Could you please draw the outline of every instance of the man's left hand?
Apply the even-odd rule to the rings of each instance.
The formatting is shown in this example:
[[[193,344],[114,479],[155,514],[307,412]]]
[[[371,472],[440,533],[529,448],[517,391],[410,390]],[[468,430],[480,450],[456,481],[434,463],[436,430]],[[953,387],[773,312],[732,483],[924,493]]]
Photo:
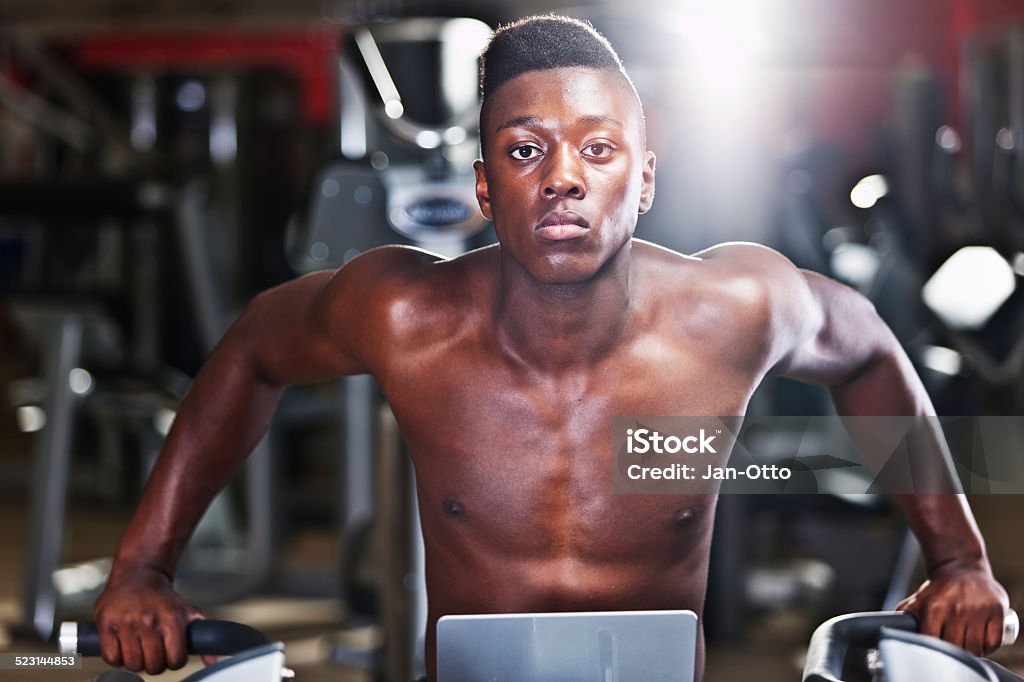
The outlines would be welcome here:
[[[911,612],[918,620],[920,633],[943,639],[962,648],[975,655],[984,655],[997,649],[1002,642],[1004,617],[1010,605],[1006,591],[994,578],[986,559],[968,561],[954,560],[944,564],[931,571],[929,579],[912,595],[900,602],[896,609]]]

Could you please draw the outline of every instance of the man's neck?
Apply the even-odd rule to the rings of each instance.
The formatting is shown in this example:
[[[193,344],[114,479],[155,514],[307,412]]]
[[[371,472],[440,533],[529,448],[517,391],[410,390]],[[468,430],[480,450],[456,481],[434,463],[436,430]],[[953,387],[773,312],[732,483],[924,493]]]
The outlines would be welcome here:
[[[630,281],[631,261],[630,247],[627,243],[591,280],[576,284],[552,285],[537,281],[512,260],[501,257],[501,280],[496,312],[496,325],[499,342],[511,355],[532,368],[549,372],[557,372],[591,365],[607,353],[623,336],[631,309]]]

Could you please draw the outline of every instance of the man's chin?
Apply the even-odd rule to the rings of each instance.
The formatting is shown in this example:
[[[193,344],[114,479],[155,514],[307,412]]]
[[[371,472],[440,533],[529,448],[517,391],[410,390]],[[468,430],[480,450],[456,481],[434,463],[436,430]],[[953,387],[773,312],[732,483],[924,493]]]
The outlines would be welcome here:
[[[504,253],[517,263],[519,268],[537,283],[552,286],[564,286],[585,284],[593,280],[623,252],[621,248],[610,253],[597,242],[585,243],[577,241],[569,241],[562,244],[557,244],[552,248],[525,251],[524,258],[517,258],[515,253],[511,248]],[[628,249],[625,254],[628,258]]]
[[[564,286],[584,284],[592,280],[600,269],[601,264],[593,262],[588,258],[559,258],[550,259],[532,273],[534,279],[543,284],[553,286]]]

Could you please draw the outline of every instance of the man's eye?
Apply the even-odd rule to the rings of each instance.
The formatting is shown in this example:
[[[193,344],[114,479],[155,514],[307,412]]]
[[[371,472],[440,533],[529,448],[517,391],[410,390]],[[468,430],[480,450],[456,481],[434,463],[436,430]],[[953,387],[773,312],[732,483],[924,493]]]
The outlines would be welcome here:
[[[611,154],[611,146],[605,143],[594,143],[587,146],[586,149],[587,155],[593,157],[602,158]]]
[[[512,154],[513,158],[521,160],[525,160],[533,158],[539,153],[539,149],[537,147],[530,145],[522,145],[513,149]]]

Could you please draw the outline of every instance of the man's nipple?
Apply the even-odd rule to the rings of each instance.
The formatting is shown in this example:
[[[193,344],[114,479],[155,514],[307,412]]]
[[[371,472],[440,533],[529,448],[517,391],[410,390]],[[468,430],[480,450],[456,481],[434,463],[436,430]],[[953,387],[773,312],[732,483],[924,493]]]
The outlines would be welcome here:
[[[695,511],[692,507],[686,506],[677,510],[672,519],[672,525],[675,527],[684,527],[690,525],[696,515]]]
[[[444,499],[442,505],[443,511],[447,514],[453,517],[460,518],[464,517],[466,512],[463,504],[458,499],[453,496],[449,496]]]

